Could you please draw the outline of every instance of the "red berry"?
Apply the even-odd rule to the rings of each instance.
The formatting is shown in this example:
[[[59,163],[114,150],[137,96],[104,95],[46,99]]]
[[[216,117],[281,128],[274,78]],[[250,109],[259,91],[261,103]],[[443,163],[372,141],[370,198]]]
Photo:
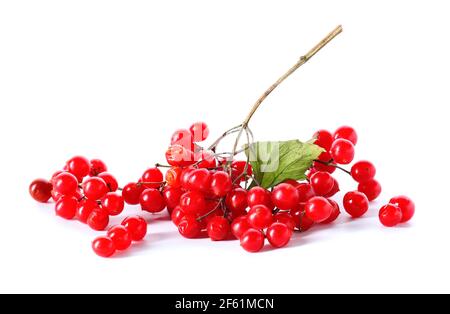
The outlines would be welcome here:
[[[107,171],[107,167],[105,163],[102,160],[98,159],[92,159],[90,162],[90,171],[89,175],[91,176],[95,176],[99,175],[99,174]]]
[[[96,201],[85,199],[87,200],[83,200],[78,204],[76,216],[79,221],[83,223],[87,223],[87,221],[90,215],[93,211],[98,210],[99,206]]]
[[[340,186],[338,181],[334,178],[333,179],[333,187],[330,192],[324,195],[323,196],[327,198],[330,198],[335,195],[339,192],[340,192]]]
[[[332,176],[327,172],[317,172],[311,177],[310,182],[311,185],[316,195],[322,196],[326,195],[331,192],[334,186],[334,180]]]
[[[327,199],[323,197],[314,197],[307,202],[305,206],[305,213],[307,217],[316,223],[320,223],[327,220],[333,212],[333,206],[329,203]]]
[[[179,206],[175,207],[171,214],[171,219],[173,223],[177,226],[179,225],[180,221],[184,218],[185,214],[181,208],[182,207]]]
[[[210,186],[210,190],[215,197],[223,197],[227,195],[230,191],[232,188],[232,183],[231,178],[228,173],[227,173],[223,171],[218,171],[214,173],[213,173],[211,177]]]
[[[216,168],[217,164],[216,159],[213,152],[209,151],[202,150],[195,153],[194,156],[195,161],[198,162],[197,167],[200,168],[204,168],[211,169]]]
[[[96,238],[92,243],[92,247],[94,251],[98,256],[106,258],[111,256],[115,253],[116,249],[113,240],[105,236],[103,236]]]
[[[288,213],[284,212],[282,213],[277,213],[277,214],[273,216],[273,220],[276,222],[282,223],[289,227],[292,230],[294,230],[296,224],[294,218]]]
[[[229,234],[230,230],[230,224],[226,218],[218,216],[214,217],[208,222],[207,227],[207,232],[209,237],[214,241],[220,241],[226,239]]]
[[[203,212],[205,212],[204,211],[206,207],[206,203],[204,195],[202,193],[195,191],[191,191],[182,195],[180,199],[180,206],[184,213],[193,215],[197,215]]]
[[[187,183],[187,189],[193,191],[205,192],[209,190],[211,180],[211,176],[209,170],[205,169],[196,169],[191,172],[190,173],[189,180]]]
[[[380,221],[384,226],[389,227],[393,227],[399,224],[402,220],[402,212],[401,208],[397,206],[392,204],[389,204],[384,206],[380,209],[379,216]]]
[[[348,126],[342,126],[336,130],[333,136],[335,140],[338,139],[344,139],[349,141],[353,143],[353,145],[356,145],[358,140],[358,137],[356,132],[352,127]]]
[[[315,133],[314,137],[317,138],[315,142],[315,144],[323,148],[327,151],[330,149],[333,142],[333,136],[330,131],[324,130],[319,130],[319,131]]]
[[[195,168],[187,167],[189,168],[184,168],[182,171],[180,180],[181,186],[185,189],[187,189],[189,180],[190,178],[191,173],[195,170]]]
[[[147,223],[143,217],[139,216],[131,216],[124,219],[121,224],[123,226],[127,229],[133,241],[139,241],[143,240],[147,233]]]
[[[186,167],[191,165],[195,163],[194,153],[191,150],[180,145],[171,145],[166,152],[165,156],[167,161],[169,165],[179,167]]]
[[[233,213],[238,214],[243,213],[246,209],[248,207],[247,200],[247,191],[241,188],[235,188],[229,192],[226,198],[225,203],[228,209],[232,211]]]
[[[256,229],[264,229],[268,227],[272,224],[273,220],[272,211],[267,207],[263,205],[257,205],[252,207],[248,213],[247,217],[249,225]]]
[[[272,197],[271,192],[263,188],[259,187],[253,187],[248,191],[247,196],[247,202],[249,207],[252,207],[256,205],[264,205],[273,211],[274,207],[274,206],[272,202]]]
[[[335,140],[331,148],[330,152],[332,156],[334,161],[339,164],[348,164],[352,162],[354,158],[355,152],[354,145],[350,141],[343,139],[339,139]]]
[[[407,222],[412,219],[415,213],[415,205],[414,203],[409,197],[405,196],[399,196],[392,198],[389,203],[397,206],[401,209],[402,213],[402,217],[401,222],[403,223]]]
[[[43,179],[36,179],[30,184],[29,188],[29,192],[33,199],[37,201],[37,202],[46,203],[52,196],[53,185],[47,180]]]
[[[290,184],[282,183],[275,187],[272,192],[272,201],[274,205],[278,208],[282,210],[289,210],[295,207],[299,202],[300,197],[297,189]]]
[[[131,236],[127,228],[121,225],[116,225],[109,229],[107,233],[107,237],[109,237],[114,243],[117,250],[125,250],[129,248],[131,246],[132,240]]]
[[[108,192],[108,188],[104,180],[98,177],[90,177],[82,185],[85,196],[89,199],[94,200],[98,200],[104,197]]]
[[[365,182],[371,180],[375,177],[376,172],[376,168],[375,167],[371,162],[367,161],[359,161],[354,164],[351,169],[351,174],[354,180],[358,182]]]
[[[59,174],[53,179],[53,190],[57,193],[64,195],[70,196],[75,194],[78,188],[78,179],[72,174],[67,172],[63,172]]]
[[[168,209],[171,210],[175,208],[179,204],[181,196],[183,195],[183,192],[181,188],[177,188],[170,186],[166,186],[163,190],[163,196]]]
[[[123,188],[122,193],[123,198],[126,203],[131,205],[135,205],[139,204],[141,195],[144,190],[144,188],[141,184],[133,183],[129,183]]]
[[[253,172],[251,164],[250,164],[245,161],[233,161],[231,165],[232,171],[232,179],[234,183],[239,177],[241,179],[238,181],[245,181],[247,176],[252,176]]]
[[[196,238],[200,235],[201,231],[201,223],[196,220],[195,216],[191,215],[186,215],[186,216],[182,218],[178,226],[179,233],[184,237],[189,238]]]
[[[160,187],[162,185],[163,181],[163,175],[159,168],[153,167],[155,168],[150,168],[145,171],[141,178],[142,185],[147,189],[149,188],[156,189]]]
[[[288,184],[289,184],[296,188],[300,183],[297,181],[292,179],[288,179],[282,182]]]
[[[250,224],[248,222],[247,216],[241,216],[235,219],[234,219],[231,225],[231,229],[232,233],[236,238],[236,239],[240,239],[243,234],[249,229],[251,228]]]
[[[318,157],[318,159],[320,162],[316,161],[314,162],[313,166],[316,170],[321,171],[327,172],[331,174],[335,172],[336,171],[336,167],[332,165],[328,165],[328,164],[333,162],[333,159],[331,155],[328,151],[324,152]]]
[[[118,194],[113,192],[108,192],[102,200],[101,203],[102,207],[106,210],[107,210],[110,216],[116,216],[122,213],[122,212],[124,208],[124,200],[122,196]]]
[[[329,218],[326,220],[321,223],[323,224],[329,224],[334,222],[340,216],[341,212],[338,204],[334,201],[330,199],[328,199],[328,202],[332,205],[333,209],[333,211]]]
[[[109,193],[110,192],[114,192],[117,191],[119,186],[117,181],[115,177],[111,174],[107,172],[104,172],[100,174],[99,173],[98,177],[104,180],[108,188]]]
[[[240,245],[247,251],[253,253],[259,252],[264,247],[264,243],[265,239],[264,234],[259,230],[250,228],[250,229],[245,232],[240,239]]]
[[[166,172],[165,177],[165,178],[167,185],[174,187],[181,187],[181,182],[182,168],[176,167],[172,167]]]
[[[68,171],[78,178],[81,179],[87,176],[90,172],[90,163],[88,159],[84,157],[80,156],[76,156],[71,159],[66,163]]]
[[[109,215],[107,211],[102,208],[98,208],[92,212],[89,216],[87,222],[88,225],[94,230],[98,231],[102,231],[106,229],[109,223]]]
[[[372,201],[376,199],[381,194],[382,190],[382,188],[379,182],[374,179],[367,181],[363,182],[358,185],[358,190],[366,195],[369,201]]]
[[[344,207],[348,214],[354,218],[358,218],[362,216],[368,211],[369,207],[369,203],[368,199],[365,194],[362,193],[357,191],[353,191],[345,194],[343,201],[343,203]]]
[[[190,132],[192,136],[193,141],[196,142],[201,142],[205,140],[206,140],[209,135],[209,129],[206,123],[202,122],[195,122],[190,128]]]
[[[157,213],[162,211],[165,209],[166,205],[164,198],[159,190],[150,188],[145,190],[144,190],[140,198],[140,204],[142,208],[142,210],[152,213]]]
[[[299,193],[299,203],[305,203],[310,199],[315,196],[316,196],[311,184],[307,183],[302,183],[297,186],[297,189]]]
[[[314,225],[314,221],[307,217],[304,208],[306,204],[303,204],[290,211],[290,213],[293,218],[295,223],[295,227],[301,231],[302,232],[308,231]]]
[[[282,223],[274,223],[267,229],[266,236],[269,242],[272,246],[276,248],[280,248],[286,246],[289,242],[292,236],[293,230],[286,225]]]
[[[70,220],[74,218],[77,212],[78,201],[75,197],[67,196],[63,196],[56,202],[55,207],[55,209],[56,215],[65,219]]]
[[[171,139],[171,145],[179,145],[187,149],[192,150],[193,150],[194,145],[193,144],[193,138],[191,133],[190,130],[184,129],[180,129],[176,131],[175,131]]]

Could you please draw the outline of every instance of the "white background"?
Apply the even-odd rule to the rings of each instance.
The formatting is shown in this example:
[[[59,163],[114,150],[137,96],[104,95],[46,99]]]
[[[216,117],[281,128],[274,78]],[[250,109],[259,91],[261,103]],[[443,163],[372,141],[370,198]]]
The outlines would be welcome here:
[[[449,209],[448,201],[449,173],[448,119],[450,59],[448,1],[233,1],[110,1],[16,1],[0,1],[0,117],[1,159],[0,166],[1,216],[0,239],[0,292],[69,292],[248,293],[350,292],[450,292]],[[137,179],[146,168],[163,159],[163,154],[172,131],[198,120],[208,121],[214,136],[240,122],[260,93],[337,24],[344,24],[344,33],[281,86],[263,105],[251,124],[259,140],[309,139],[316,129],[351,124],[360,132],[357,158],[371,159],[378,167],[378,178],[384,186],[384,193],[366,218],[351,222],[344,214],[335,226],[296,236],[288,248],[249,255],[235,242],[212,243],[208,240],[185,240],[164,216],[151,217],[147,240],[113,259],[100,259],[91,252],[90,241],[99,234],[76,222],[68,222],[55,217],[52,205],[41,206],[32,201],[27,192],[29,182],[36,177],[48,177],[70,157],[78,154],[104,159],[123,184]],[[412,223],[393,229],[382,228],[377,218],[378,208],[395,194],[407,194],[416,201],[418,213]],[[345,191],[356,188],[349,178],[340,176]],[[128,208],[127,214],[139,212],[138,208]]]

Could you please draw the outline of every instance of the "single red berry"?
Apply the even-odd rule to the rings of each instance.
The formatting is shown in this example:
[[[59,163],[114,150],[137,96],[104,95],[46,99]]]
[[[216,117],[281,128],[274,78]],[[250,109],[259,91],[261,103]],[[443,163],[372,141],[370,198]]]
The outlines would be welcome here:
[[[131,236],[127,228],[121,225],[116,225],[109,229],[107,233],[107,237],[109,237],[114,243],[117,250],[125,250],[129,248],[131,246],[132,240]]]
[[[365,182],[371,180],[375,177],[376,172],[376,168],[375,167],[371,162],[367,161],[359,161],[354,164],[351,169],[351,174],[354,180],[358,182]]]
[[[46,203],[52,196],[53,185],[48,180],[42,179],[36,179],[30,184],[29,188],[29,192],[33,199],[37,201],[37,202]]]
[[[147,233],[147,228],[148,228],[146,220],[140,216],[131,216],[124,219],[121,224],[123,226],[127,229],[133,241],[139,241],[143,240]]]
[[[389,203],[397,206],[401,209],[402,213],[402,217],[401,222],[404,223],[410,221],[413,217],[415,213],[415,205],[413,201],[408,197],[406,196],[399,196],[392,198]]]
[[[117,181],[115,177],[111,174],[107,172],[104,172],[100,174],[99,173],[98,177],[104,180],[107,186],[109,192],[114,192],[118,190],[119,186]]]
[[[380,210],[379,215],[379,219],[382,224],[387,227],[393,227],[399,224],[402,220],[402,212],[401,208],[397,206],[392,204],[390,204],[383,206]]]
[[[311,177],[310,182],[311,185],[316,195],[320,196],[324,196],[331,192],[334,186],[334,178],[327,172],[317,172]]]
[[[96,201],[95,201],[87,199],[80,201],[78,205],[76,216],[79,221],[86,224],[89,217],[93,211],[98,210],[99,206]]]
[[[289,184],[296,188],[300,183],[297,181],[292,179],[288,179],[282,182],[283,183]]]
[[[316,223],[320,223],[327,220],[333,212],[333,208],[326,198],[322,197],[314,197],[307,202],[305,206],[305,213],[307,217],[311,220]]]
[[[319,130],[319,131],[315,133],[314,137],[316,138],[315,144],[323,148],[327,151],[330,150],[331,146],[333,142],[333,136],[330,131],[324,130]]]
[[[290,184],[283,183],[278,185],[273,189],[272,194],[272,201],[274,205],[278,208],[282,210],[289,210],[295,207],[299,202],[300,198],[298,190]]]
[[[166,171],[165,178],[167,185],[177,188],[177,187],[181,187],[181,182],[182,168],[178,167],[171,167],[167,172]]]
[[[106,258],[110,257],[115,253],[116,249],[113,240],[105,236],[102,236],[97,238],[92,242],[92,246],[93,250],[98,256]]]
[[[305,203],[310,199],[316,195],[310,183],[302,183],[298,185],[297,188],[299,195],[299,203]]]
[[[349,141],[345,139],[338,139],[334,141],[330,151],[334,161],[339,164],[348,164],[352,162],[354,158],[355,152],[354,145]]]
[[[342,126],[336,130],[333,136],[335,140],[338,139],[344,139],[349,141],[353,143],[353,145],[356,145],[358,140],[358,137],[356,132],[352,127],[348,126]]]
[[[286,225],[285,224],[276,222],[277,223],[274,223],[267,229],[266,236],[269,242],[272,246],[276,248],[280,248],[286,246],[289,242],[292,236],[293,232],[291,228],[290,228]]]
[[[236,238],[236,239],[240,239],[243,234],[249,229],[251,228],[250,223],[249,225],[247,216],[241,216],[235,219],[234,219],[231,225],[231,229],[232,233]]]
[[[322,195],[326,198],[330,198],[335,195],[339,192],[340,192],[340,186],[338,181],[334,178],[333,179],[333,187],[330,192],[324,195]]]
[[[183,211],[187,214],[197,215],[204,211],[206,207],[206,203],[204,195],[202,193],[195,191],[189,191],[182,195],[180,199],[180,206]]]
[[[159,168],[153,167],[155,168],[150,168],[145,171],[141,178],[142,185],[147,189],[150,188],[157,189],[162,185],[163,181],[163,174]]]
[[[108,211],[102,208],[98,208],[92,212],[89,216],[87,222],[88,225],[94,230],[98,231],[102,231],[106,229],[109,223],[109,216]]]
[[[333,209],[333,211],[329,218],[326,220],[321,223],[323,224],[330,224],[337,220],[341,213],[339,206],[334,200],[328,199],[328,202],[332,205]]]
[[[369,207],[369,203],[368,199],[366,195],[360,192],[356,191],[352,191],[345,194],[343,201],[343,203],[344,207],[348,214],[354,218],[358,218],[362,216],[368,211]]]
[[[140,198],[140,204],[142,208],[142,210],[152,213],[157,213],[162,211],[165,209],[166,205],[164,198],[159,190],[150,188],[143,191]]]
[[[248,206],[247,201],[247,191],[241,188],[235,188],[229,192],[226,198],[225,203],[228,209],[232,211],[234,213],[239,213],[239,214],[244,212]]]
[[[178,226],[179,233],[184,237],[189,238],[196,238],[200,235],[201,231],[201,223],[197,221],[196,217],[192,215],[185,215],[181,220]]]
[[[141,195],[144,190],[144,187],[140,184],[134,183],[130,183],[126,185],[125,186],[122,191],[122,195],[126,203],[131,205],[135,205],[139,204]]]
[[[107,167],[105,163],[102,160],[98,159],[92,159],[90,162],[90,171],[89,175],[91,176],[95,176],[99,175],[99,174],[107,171]]]
[[[219,241],[223,240],[227,238],[230,232],[230,225],[229,221],[225,218],[223,217],[217,216],[215,217],[214,217],[208,222],[207,227],[207,232],[209,237],[214,241]]]
[[[214,173],[213,173],[211,177],[210,186],[210,190],[215,197],[223,197],[227,195],[231,190],[232,188],[232,183],[231,178],[228,173],[227,173],[223,171],[218,171]]]
[[[194,147],[192,134],[191,134],[190,130],[184,129],[180,129],[176,131],[175,131],[171,138],[171,145],[179,145],[189,150],[193,150]]]
[[[169,165],[179,167],[186,167],[194,164],[195,160],[193,151],[187,148],[180,145],[171,145],[167,150],[165,154],[166,158],[167,161]]]
[[[269,208],[263,205],[257,205],[252,207],[248,213],[247,217],[249,225],[256,229],[264,229],[268,227],[272,224],[273,220],[273,217],[272,212]]]
[[[70,220],[74,218],[77,212],[78,201],[75,197],[67,196],[63,196],[56,202],[55,207],[55,209],[56,215],[65,219]]]
[[[209,190],[211,179],[211,175],[209,171],[209,170],[203,168],[201,169],[196,169],[191,172],[189,177],[189,181],[187,183],[187,189],[193,191],[205,192]]]
[[[107,210],[110,216],[116,216],[122,213],[122,212],[124,208],[124,200],[122,196],[114,192],[110,192],[105,195],[105,197],[101,200],[101,204],[104,209]]]
[[[190,128],[190,132],[192,136],[193,141],[196,142],[201,142],[207,139],[209,135],[209,129],[206,123],[202,122],[195,122]]]
[[[182,188],[187,190],[188,186],[188,184],[190,177],[191,174],[195,169],[196,168],[188,167],[182,170],[180,181]]]
[[[295,227],[302,232],[305,232],[309,230],[314,225],[314,221],[307,217],[304,209],[306,204],[301,204],[296,208],[291,210],[290,213],[293,218],[295,223]]]
[[[68,172],[63,172],[59,174],[53,179],[53,190],[57,193],[61,194],[62,195],[70,196],[75,194],[78,188],[78,179],[72,174]]]
[[[264,243],[265,239],[264,234],[259,230],[250,228],[250,229],[245,232],[240,239],[240,245],[247,251],[253,253],[259,252],[264,247]]]
[[[292,230],[294,230],[296,225],[294,218],[288,213],[284,212],[280,213],[278,213],[275,215],[273,217],[274,222],[282,223],[289,227]]]
[[[66,163],[68,171],[78,178],[81,179],[87,176],[90,172],[90,161],[86,158],[81,156],[77,156],[72,158]]]
[[[178,227],[179,224],[182,219],[184,218],[185,214],[181,208],[182,207],[179,206],[175,207],[171,214],[171,219],[174,224]]]
[[[382,188],[380,184],[377,180],[373,179],[374,180],[371,180],[359,183],[358,188],[358,190],[366,195],[369,201],[372,201],[376,199],[381,194],[382,190]]]
[[[184,194],[181,188],[178,188],[170,186],[166,186],[163,190],[162,194],[163,194],[164,199],[168,209],[171,210],[175,208],[179,203],[182,195]]]
[[[249,207],[252,207],[258,205],[264,205],[270,209],[270,210],[274,210],[274,206],[272,202],[272,197],[271,192],[261,187],[253,187],[248,191],[247,196],[247,202]]]
[[[108,192],[108,188],[104,180],[98,177],[90,177],[84,182],[82,186],[85,196],[89,199],[94,200],[98,200],[104,197]]]
[[[328,151],[326,151],[319,155],[318,160],[313,163],[313,167],[318,171],[322,171],[327,172],[331,174],[335,172],[336,171],[336,167],[332,165],[333,159],[331,155]]]
[[[246,181],[247,180],[247,176],[251,176],[253,174],[253,170],[251,164],[246,162],[247,161],[233,161],[231,165],[232,173],[232,179],[234,183],[238,178],[240,178],[240,182]]]

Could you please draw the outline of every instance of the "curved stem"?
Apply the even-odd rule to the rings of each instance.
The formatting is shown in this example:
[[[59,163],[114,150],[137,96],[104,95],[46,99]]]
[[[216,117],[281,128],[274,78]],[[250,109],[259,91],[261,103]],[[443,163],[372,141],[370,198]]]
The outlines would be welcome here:
[[[330,166],[340,170],[350,175],[351,175],[351,171],[348,170],[332,162],[326,162],[319,160],[315,160],[315,162],[317,162],[327,166]]]

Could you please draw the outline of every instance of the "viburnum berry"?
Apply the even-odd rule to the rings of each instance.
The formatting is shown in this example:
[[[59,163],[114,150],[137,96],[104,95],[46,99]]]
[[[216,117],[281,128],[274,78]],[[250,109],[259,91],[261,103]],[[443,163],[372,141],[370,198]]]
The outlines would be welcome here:
[[[92,200],[86,199],[79,202],[77,208],[76,217],[79,221],[83,223],[87,223],[87,221],[90,215],[93,211],[98,210],[99,206],[97,202]]]
[[[271,192],[261,187],[253,187],[248,191],[247,196],[247,202],[249,207],[252,207],[256,205],[264,205],[270,209],[270,210],[274,210],[274,205],[273,205]]]
[[[244,233],[240,239],[240,245],[247,251],[253,253],[259,252],[264,246],[265,237],[262,231],[256,229],[250,228]]]
[[[214,217],[208,222],[207,227],[207,232],[209,237],[214,241],[219,241],[223,240],[227,238],[230,232],[230,225],[229,221],[225,218],[223,217],[217,216],[215,217]]]
[[[387,227],[393,227],[399,224],[402,220],[402,212],[401,208],[393,204],[389,204],[384,206],[380,209],[379,215],[379,219],[382,224]]]
[[[299,203],[305,203],[310,199],[316,195],[310,183],[302,183],[297,186],[297,188],[299,196]]]
[[[117,181],[115,177],[111,174],[107,172],[103,172],[99,174],[98,177],[104,180],[107,186],[109,192],[114,192],[118,190],[119,186]]]
[[[192,138],[194,142],[202,142],[208,138],[209,134],[209,129],[206,123],[202,122],[196,122],[190,127],[190,131]]]
[[[140,198],[140,204],[142,208],[142,210],[152,213],[157,213],[162,211],[165,209],[166,205],[164,198],[159,190],[151,188],[150,188],[143,191]]]
[[[168,186],[175,187],[173,188],[181,187],[181,182],[182,168],[178,167],[172,167],[166,172],[165,177],[165,179]]]
[[[77,156],[72,158],[66,163],[68,171],[78,178],[78,179],[82,179],[88,175],[89,175],[90,171],[90,161],[86,158],[81,156]]]
[[[323,196],[327,198],[330,198],[335,195],[339,192],[340,192],[340,186],[338,181],[334,178],[333,179],[333,187],[330,192],[324,195]]]
[[[344,139],[349,141],[353,143],[353,145],[356,145],[358,140],[358,136],[356,132],[352,127],[348,126],[341,126],[343,127],[339,127],[335,132],[333,136],[334,140],[339,139]]]
[[[190,130],[184,129],[180,129],[176,131],[172,134],[171,141],[171,145],[179,145],[187,149],[192,151],[194,147],[192,134]]]
[[[237,238],[235,239],[240,239],[243,234],[249,229],[251,228],[250,224],[248,222],[248,217],[246,216],[241,216],[235,219],[234,219],[231,225],[231,230],[232,234]]]
[[[280,212],[273,216],[274,223],[275,222],[282,223],[289,227],[292,230],[294,230],[296,224],[293,217],[288,213],[286,212]]]
[[[310,180],[310,183],[316,195],[320,196],[324,196],[328,194],[333,189],[334,185],[334,178],[327,172],[323,172],[319,171],[312,176]]]
[[[273,217],[272,212],[269,208],[263,205],[255,205],[249,211],[247,216],[248,222],[253,228],[258,229],[264,229],[270,226],[273,221]]]
[[[125,202],[130,205],[136,205],[140,203],[140,198],[142,193],[145,189],[141,184],[135,183],[127,183],[129,184],[125,185],[122,191],[122,195],[124,199]]]
[[[289,242],[292,236],[293,230],[286,225],[285,224],[276,222],[277,223],[274,223],[267,229],[266,236],[269,242],[272,246],[276,248],[280,248],[286,246]]]
[[[104,197],[108,192],[108,188],[104,180],[98,177],[91,177],[84,181],[82,185],[83,191],[84,191],[84,195],[89,199],[94,200],[98,200]]]
[[[102,231],[106,229],[109,223],[109,216],[108,211],[100,207],[96,209],[88,216],[87,223],[93,230],[100,231]]]
[[[316,132],[314,136],[316,139],[315,144],[323,148],[327,151],[329,151],[333,142],[333,134],[330,132],[326,130],[320,130]]]
[[[297,207],[291,210],[290,213],[293,218],[295,223],[295,227],[301,231],[302,232],[308,231],[314,225],[314,221],[307,217],[304,209],[306,204],[302,204]]]
[[[371,180],[375,177],[376,173],[376,169],[374,165],[370,162],[368,161],[359,161],[354,164],[351,169],[351,174],[354,180],[358,182],[365,182]]]
[[[369,207],[369,201],[366,195],[358,191],[353,191],[345,194],[343,201],[343,203],[344,207],[348,214],[354,218],[358,218],[362,216],[368,211]]]
[[[232,187],[232,183],[231,178],[228,173],[227,173],[223,171],[217,171],[211,175],[210,188],[211,193],[216,197],[223,197],[225,196],[231,191]]]
[[[121,225],[125,227],[128,231],[132,240],[135,241],[139,241],[143,240],[147,233],[147,223],[143,217],[139,216],[131,216],[126,218],[122,221]]]
[[[183,217],[178,225],[178,229],[180,234],[184,237],[189,238],[196,238],[200,236],[201,232],[201,223],[197,221],[196,217],[193,215],[188,214]]]
[[[199,151],[194,153],[194,159],[197,163],[198,161],[197,167],[200,168],[212,169],[217,167],[217,162],[213,152],[211,151],[201,150]]]
[[[288,179],[282,182],[283,183],[289,184],[296,188],[300,183],[297,181],[292,179]]]
[[[78,179],[72,174],[68,172],[63,172],[54,177],[53,180],[53,190],[57,193],[61,194],[62,195],[70,196],[75,194],[78,188]]]
[[[193,151],[187,148],[180,145],[171,145],[167,150],[165,155],[167,161],[169,165],[179,167],[186,167],[194,164],[195,160]]]
[[[33,199],[37,201],[37,202],[46,203],[52,196],[53,185],[48,180],[42,179],[36,179],[30,184],[29,188],[29,192]]]
[[[155,167],[154,168],[150,168],[145,171],[141,178],[142,185],[147,189],[150,188],[154,189],[158,189],[162,184],[163,180],[163,174],[159,168]]]
[[[245,177],[250,176],[253,174],[253,170],[251,164],[250,164],[245,161],[233,161],[231,165],[232,171],[232,179],[234,183],[239,177],[241,182],[246,180],[247,178]]]
[[[282,210],[289,210],[295,207],[299,202],[300,197],[297,189],[289,184],[282,183],[273,188],[272,195],[272,201],[274,205],[278,208]]]
[[[313,167],[318,171],[322,171],[327,172],[331,174],[335,172],[336,170],[336,166],[332,165],[333,159],[331,155],[328,151],[324,151],[317,159],[318,161],[313,162]]]
[[[169,211],[173,210],[179,204],[181,196],[184,194],[181,188],[178,188],[170,186],[167,186],[164,188],[162,193],[166,204]]]
[[[401,210],[402,214],[402,217],[401,222],[404,223],[410,221],[413,217],[415,213],[415,205],[414,203],[409,197],[405,196],[399,196],[392,198],[389,202],[390,204],[398,206]]]
[[[63,196],[56,202],[55,207],[55,209],[56,215],[65,219],[70,220],[74,218],[77,212],[78,201],[75,197],[67,196]]]
[[[107,171],[107,167],[105,163],[102,160],[98,159],[92,159],[90,162],[90,171],[89,175],[92,176],[98,176],[99,174]]]
[[[197,191],[189,191],[182,195],[180,199],[180,206],[184,213],[193,215],[197,215],[204,211],[206,207],[206,203],[205,198],[203,194]]]
[[[366,195],[369,201],[372,201],[376,199],[381,194],[382,190],[382,188],[380,184],[377,180],[373,179],[371,180],[359,183],[358,188],[358,190]]]
[[[225,202],[226,205],[229,210],[236,214],[240,214],[243,213],[248,206],[247,201],[247,191],[241,188],[235,188],[228,193]]]
[[[102,236],[97,238],[92,242],[92,246],[93,250],[98,256],[106,258],[111,257],[116,252],[116,248],[114,244],[113,240],[108,237],[104,236]]]
[[[116,216],[122,213],[122,212],[124,208],[124,200],[122,196],[114,192],[110,192],[105,195],[101,201],[101,204],[104,209],[107,210],[110,216]]]
[[[180,181],[182,188],[187,190],[188,188],[188,184],[190,177],[191,174],[195,169],[196,168],[188,167],[182,170]]]
[[[329,218],[326,220],[321,223],[323,224],[328,224],[332,223],[337,220],[341,213],[339,206],[334,200],[328,199],[328,202],[332,205],[333,209],[333,211]]]
[[[208,169],[195,169],[190,173],[189,180],[187,183],[187,189],[193,191],[205,192],[209,190],[211,179],[211,175]]]
[[[125,250],[129,248],[131,246],[132,240],[131,236],[127,228],[121,225],[116,225],[109,229],[107,233],[107,237],[109,237],[114,243],[117,250]]]
[[[184,218],[185,214],[181,208],[182,207],[179,206],[175,207],[171,214],[171,219],[173,223],[177,226],[179,225],[180,221]]]
[[[333,142],[330,152],[332,156],[334,161],[339,164],[348,164],[352,162],[354,158],[355,152],[354,146],[353,143],[345,139],[338,139]]]
[[[333,208],[326,198],[317,196],[310,199],[305,205],[305,213],[307,217],[316,223],[320,223],[327,220],[333,212]]]

